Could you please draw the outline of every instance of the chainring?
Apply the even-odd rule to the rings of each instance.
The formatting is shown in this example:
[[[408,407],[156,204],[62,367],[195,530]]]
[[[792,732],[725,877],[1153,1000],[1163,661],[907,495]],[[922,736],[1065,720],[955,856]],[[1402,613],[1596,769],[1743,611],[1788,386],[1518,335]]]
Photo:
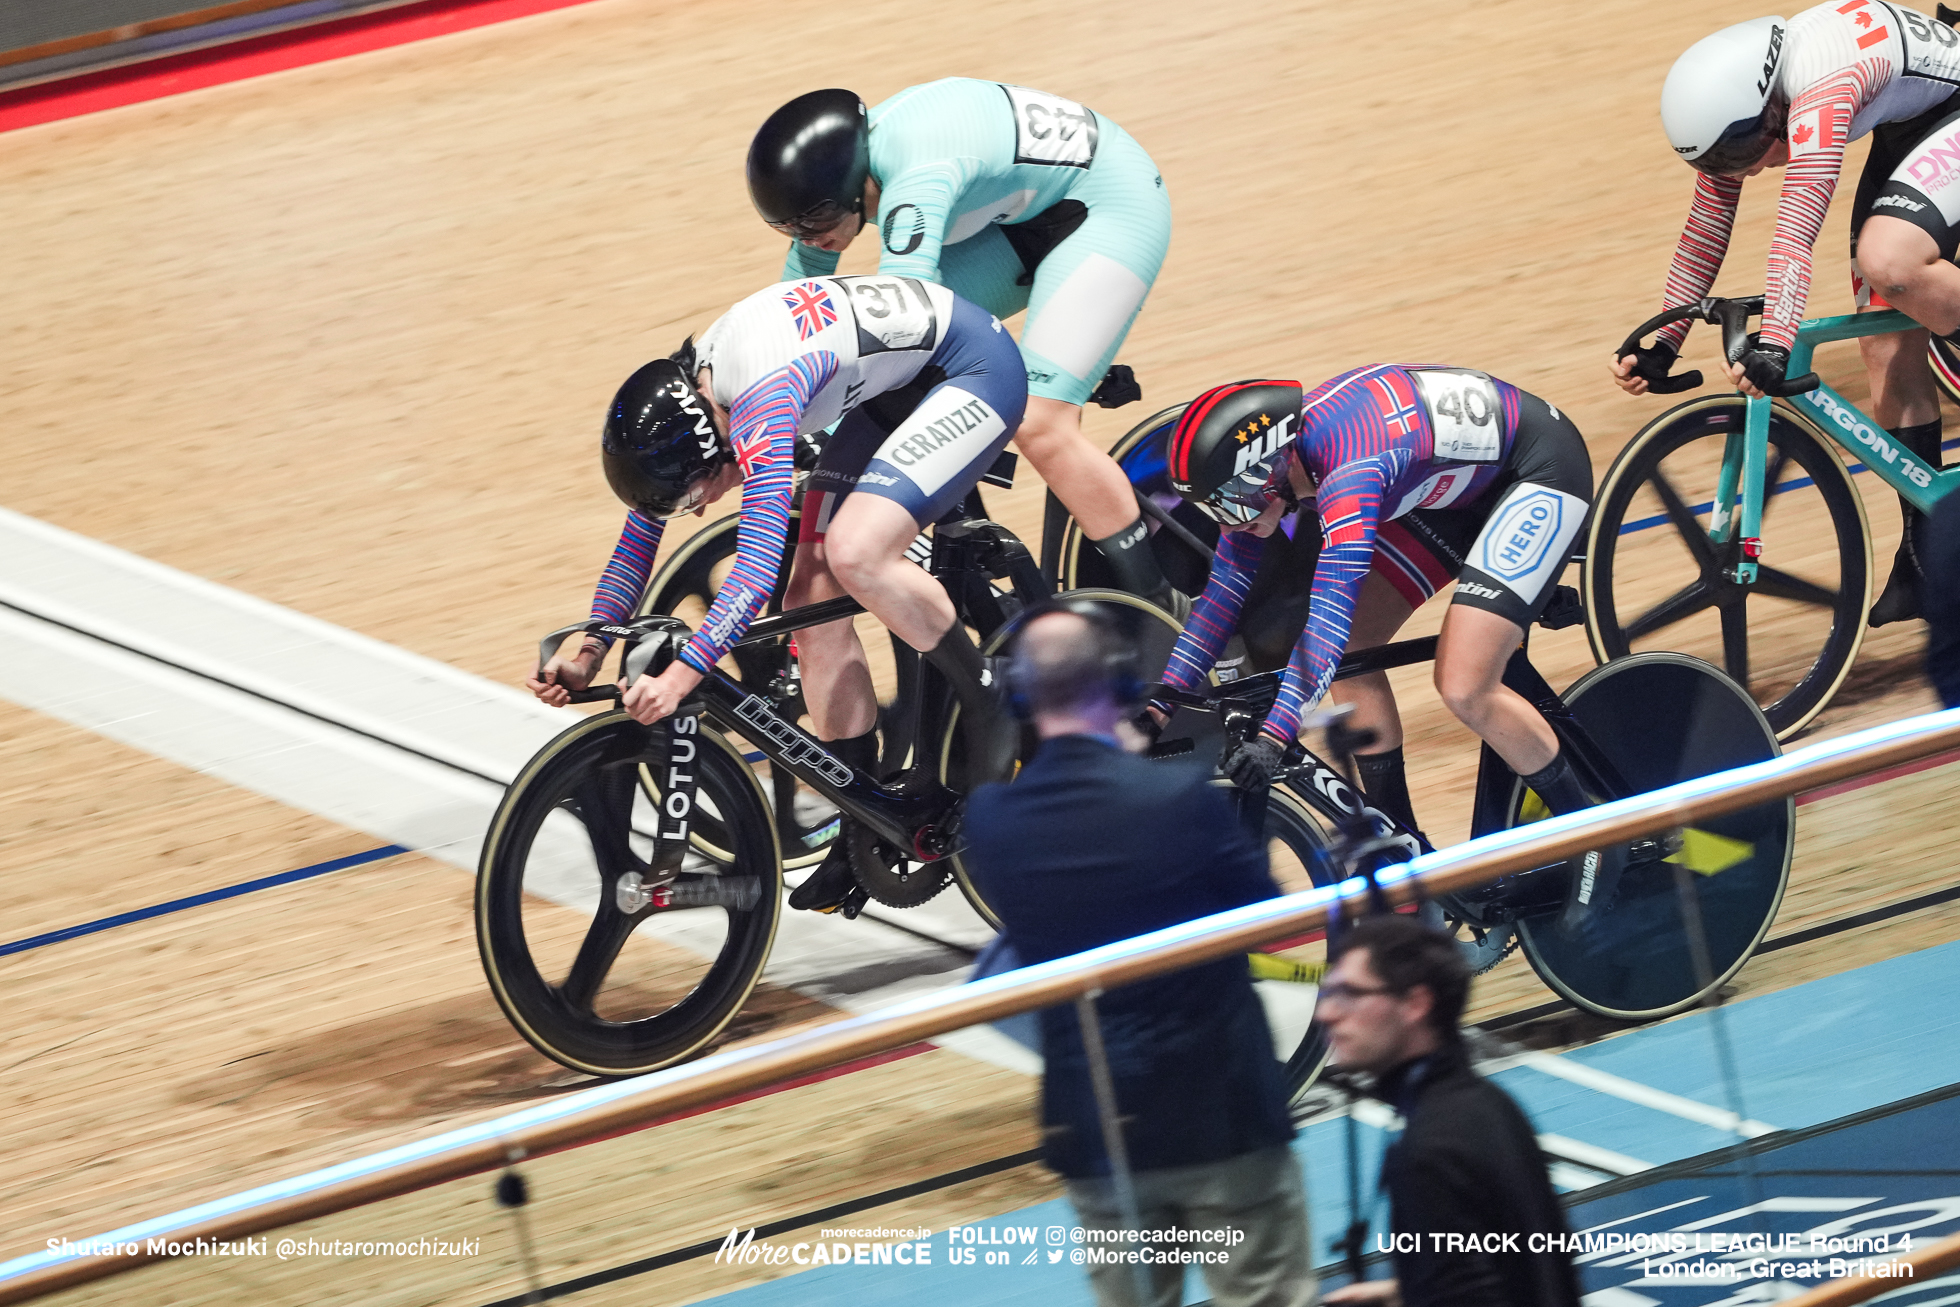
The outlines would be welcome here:
[[[886,906],[897,908],[915,907],[929,901],[953,882],[953,866],[950,858],[926,863],[899,853],[860,823],[846,822],[847,849],[853,874],[858,884],[874,900]]]

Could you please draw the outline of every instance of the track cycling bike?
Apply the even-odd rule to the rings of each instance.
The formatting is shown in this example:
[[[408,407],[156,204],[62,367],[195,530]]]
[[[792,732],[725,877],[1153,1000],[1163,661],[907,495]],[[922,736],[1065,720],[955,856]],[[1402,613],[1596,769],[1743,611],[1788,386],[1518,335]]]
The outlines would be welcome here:
[[[955,883],[985,922],[999,924],[960,862],[959,823],[976,756],[1028,755],[1035,741],[1024,727],[1006,750],[987,735],[998,723],[968,726],[953,687],[921,659],[884,715],[885,754],[876,777],[845,766],[796,723],[792,659],[776,657],[797,630],[861,613],[855,600],[840,598],[762,617],[737,644],[733,665],[715,668],[670,722],[646,728],[616,710],[583,720],[548,742],[511,783],[484,841],[475,902],[479,949],[494,996],[517,1031],[538,1050],[567,1066],[598,1075],[639,1074],[694,1056],[726,1036],[763,974],[783,911],[782,795],[814,794],[844,817],[854,875],[872,899],[891,908],[917,907]],[[1050,592],[1024,545],[1004,528],[979,516],[978,492],[932,531],[924,561],[992,657],[1010,635],[1009,617]],[[599,633],[620,640],[622,684],[666,666],[691,633],[686,622],[651,611],[617,627],[590,620],[563,628],[541,641],[540,663],[571,633]],[[1142,667],[1162,668],[1178,628],[1162,610],[1122,592],[1089,590],[1075,596],[1095,603],[1138,647]],[[1297,803],[1270,804],[1267,830],[1280,872],[1303,884],[1320,848],[1318,833]],[[617,698],[617,684],[576,692],[579,702]],[[1294,1007],[1294,1028],[1304,1030],[1311,1004]],[[744,665],[743,649],[777,652]],[[1288,968],[1269,958],[1254,963],[1275,974]]]
[[[1800,324],[1786,382],[1776,398],[1748,398],[1738,393],[1693,399],[1648,422],[1615,459],[1595,498],[1581,573],[1588,637],[1601,662],[1640,649],[1665,648],[1700,654],[1749,688],[1780,738],[1788,739],[1816,718],[1844,682],[1862,643],[1872,587],[1871,532],[1861,495],[1835,445],[1851,454],[1902,497],[1924,511],[1960,481],[1960,468],[1941,471],[1923,462],[1858,407],[1808,371],[1818,344],[1917,328],[1917,324],[1896,310],[1806,320]],[[1722,326],[1725,356],[1734,360],[1748,347],[1747,319],[1762,313],[1762,296],[1736,299],[1712,298],[1667,310],[1640,325],[1621,348],[1631,354],[1645,335],[1676,321],[1701,320]],[[1652,390],[1670,394],[1700,385],[1700,372],[1648,380]]]
[[[1581,1009],[1622,1022],[1657,1019],[1701,1003],[1736,974],[1760,945],[1782,901],[1794,847],[1794,800],[1783,797],[1654,838],[1610,846],[1438,899],[1426,909],[1456,938],[1477,971],[1488,970],[1519,945],[1545,985]],[[1633,655],[1594,668],[1560,696],[1548,686],[1521,645],[1507,665],[1503,682],[1533,705],[1553,729],[1586,790],[1606,802],[1778,755],[1779,743],[1753,698],[1713,666],[1686,655],[1662,652]],[[1296,742],[1274,776],[1263,821],[1269,838],[1284,830],[1289,845],[1323,850],[1311,867],[1314,882],[1323,886],[1346,874],[1341,840],[1330,856],[1323,832],[1359,819],[1371,838],[1355,852],[1387,866],[1428,850],[1421,836],[1368,805],[1341,771]],[[1155,757],[1221,750],[1257,731],[1278,689],[1278,673],[1269,671],[1194,694],[1161,687],[1154,693],[1178,707],[1152,751]],[[1480,755],[1471,834],[1473,838],[1548,816],[1544,806],[1487,744]],[[1433,660],[1437,641],[1431,636],[1349,653],[1336,678]],[[1281,1049],[1290,1094],[1297,1102],[1322,1069],[1328,1046],[1316,1022]],[[1319,975],[1325,948],[1317,936],[1275,945],[1253,964],[1254,976]],[[1560,923],[1571,876],[1594,875],[1605,897],[1574,930]],[[1262,985],[1270,1011],[1300,998]]]

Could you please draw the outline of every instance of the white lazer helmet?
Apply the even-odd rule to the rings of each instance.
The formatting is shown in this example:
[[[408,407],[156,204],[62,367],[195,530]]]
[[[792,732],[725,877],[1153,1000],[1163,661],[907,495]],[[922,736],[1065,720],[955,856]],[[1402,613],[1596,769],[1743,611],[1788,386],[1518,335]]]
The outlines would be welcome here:
[[[1725,28],[1695,43],[1676,60],[1667,77],[1662,91],[1661,116],[1670,143],[1682,158],[1700,171],[1717,174],[1742,172],[1755,164],[1784,130],[1787,102],[1777,89],[1788,26],[1782,17],[1764,17]]]

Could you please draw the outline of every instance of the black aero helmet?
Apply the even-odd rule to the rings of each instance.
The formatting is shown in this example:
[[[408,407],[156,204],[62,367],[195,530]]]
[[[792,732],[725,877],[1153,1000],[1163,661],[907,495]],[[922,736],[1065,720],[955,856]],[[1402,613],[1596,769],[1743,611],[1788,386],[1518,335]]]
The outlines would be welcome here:
[[[1297,381],[1253,380],[1216,387],[1195,398],[1179,418],[1167,446],[1167,471],[1173,489],[1208,516],[1223,524],[1240,524],[1257,518],[1275,494],[1289,493],[1282,476],[1286,453],[1297,433],[1303,392]]]
[[[708,478],[732,458],[717,436],[709,407],[693,385],[694,353],[691,338],[675,356],[651,361],[632,374],[616,394],[607,413],[601,440],[603,469],[609,485],[620,500],[649,518],[665,518],[691,510],[705,501]]]
[[[756,209],[771,227],[798,239],[818,235],[852,212],[862,212],[865,183],[869,173],[868,130],[865,106],[857,94],[840,88],[809,92],[783,105],[766,120],[753,139],[747,162],[748,185]]]

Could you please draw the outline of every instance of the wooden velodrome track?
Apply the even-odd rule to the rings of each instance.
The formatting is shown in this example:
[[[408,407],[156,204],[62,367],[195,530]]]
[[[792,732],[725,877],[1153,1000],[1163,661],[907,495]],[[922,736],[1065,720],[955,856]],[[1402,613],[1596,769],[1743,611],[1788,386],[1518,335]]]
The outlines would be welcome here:
[[[922,7],[882,0],[815,13],[748,1],[602,0],[534,18],[0,136],[6,506],[507,683],[521,679],[536,632],[581,615],[620,518],[591,457],[600,410],[620,378],[777,274],[782,244],[750,212],[739,165],[753,126],[791,93],[841,82],[873,102],[913,82],[964,73],[1061,91],[1122,122],[1160,163],[1176,209],[1172,254],[1126,350],[1155,408],[1223,379],[1262,374],[1315,378],[1386,358],[1474,364],[1555,400],[1589,434],[1597,470],[1662,403],[1622,397],[1603,376],[1608,348],[1653,308],[1691,183],[1660,137],[1655,105],[1665,68],[1687,42],[1755,8],[1663,0],[1613,14],[1592,6],[1485,0],[1413,14],[1372,5],[1025,3]],[[522,1047],[486,994],[473,948],[467,876],[413,855],[17,956],[0,965],[7,1173],[0,1181],[0,1260],[518,1106],[578,1082]],[[560,1279],[1031,1146],[1029,1080],[935,1051],[540,1164],[547,1281]],[[14,707],[0,704],[0,934],[17,938],[371,847],[374,840]],[[347,1222],[373,1236],[481,1234],[484,1252],[466,1264],[190,1263],[70,1298],[331,1302],[358,1280],[362,1302],[490,1301],[516,1286],[507,1227],[477,1183]],[[1938,831],[1898,820],[1944,808],[1951,774],[1937,770],[1805,807],[1793,886],[1776,933],[1905,896],[1951,875]],[[1462,838],[1475,750],[1415,671],[1401,673],[1419,808],[1439,839]],[[1960,936],[1960,911],[1933,911],[1763,958],[1740,976],[1743,994]],[[1835,733],[1934,706],[1918,674],[1916,624],[1877,633],[1820,732]],[[938,1225],[1052,1195],[1047,1178],[1029,1167],[864,1218]],[[697,1264],[579,1300],[681,1302],[744,1282],[743,1274]],[[1751,186],[1723,289],[1758,291],[1773,191]],[[1842,207],[1821,240],[1815,312],[1847,308]],[[1531,1006],[1547,995],[1516,960],[1482,983],[1479,1013]],[[1537,661],[1561,685],[1591,665],[1581,633],[1543,636]],[[1866,483],[1882,577],[1899,529],[1891,494]],[[995,508],[1033,541],[1041,491],[1027,475]],[[1851,349],[1823,358],[1833,383],[1864,397]],[[1105,444],[1147,409],[1088,415]],[[748,1033],[814,1010],[782,994]]]

